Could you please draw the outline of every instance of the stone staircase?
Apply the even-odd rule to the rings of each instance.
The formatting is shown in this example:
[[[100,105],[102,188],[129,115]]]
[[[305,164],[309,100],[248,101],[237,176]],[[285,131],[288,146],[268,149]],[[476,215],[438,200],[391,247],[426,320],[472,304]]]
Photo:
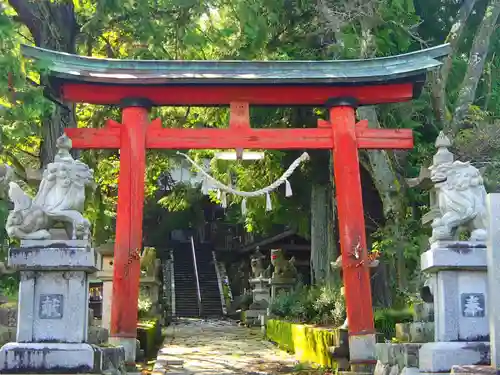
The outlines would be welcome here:
[[[202,301],[202,316],[208,318],[221,317],[223,314],[222,309],[222,305],[219,286],[219,282],[211,249],[207,245],[203,246],[198,246],[196,253],[197,263]]]
[[[208,245],[195,245],[196,262],[200,287],[201,301],[201,313],[199,310],[198,303],[196,279],[191,244],[190,242],[183,242],[178,244],[174,250],[174,268],[176,317],[199,317],[208,318],[221,317],[223,314],[218,279],[211,249]]]
[[[197,298],[197,290],[192,251],[190,242],[179,242],[174,249],[174,270],[175,292],[175,315],[178,317],[198,317],[200,316]]]

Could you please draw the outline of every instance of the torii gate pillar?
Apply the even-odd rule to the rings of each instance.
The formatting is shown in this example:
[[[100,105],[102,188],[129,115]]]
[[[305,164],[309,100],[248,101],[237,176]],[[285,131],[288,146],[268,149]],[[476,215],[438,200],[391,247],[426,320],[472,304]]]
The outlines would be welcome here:
[[[126,362],[135,362],[136,354],[137,306],[131,306],[130,301],[137,301],[139,294],[140,264],[140,252],[142,248],[142,230],[145,175],[146,141],[146,132],[149,125],[149,109],[151,105],[148,100],[140,99],[127,99],[122,102],[122,124],[114,124],[110,126],[120,128],[120,166],[119,175],[115,248],[114,255],[113,288],[111,312],[110,337],[110,343],[124,346],[126,354]]]
[[[368,363],[370,358],[374,358],[376,339],[373,320],[371,289],[364,217],[358,153],[358,142],[356,134],[356,119],[355,114],[356,100],[348,98],[336,98],[328,101],[330,124],[333,134],[333,160],[337,208],[342,259],[342,263],[346,308],[349,325],[349,348],[351,364],[360,363]]]

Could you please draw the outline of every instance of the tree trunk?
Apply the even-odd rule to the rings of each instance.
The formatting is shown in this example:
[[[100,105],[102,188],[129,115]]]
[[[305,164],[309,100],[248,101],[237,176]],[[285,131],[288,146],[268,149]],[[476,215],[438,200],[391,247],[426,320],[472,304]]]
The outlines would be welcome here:
[[[394,163],[389,151],[382,150],[371,150],[365,152],[368,160],[368,170],[381,199],[383,207],[385,219],[397,227],[401,217],[405,210],[400,188],[401,184],[395,170]],[[384,288],[390,288],[386,278],[394,278],[396,275],[400,289],[405,288],[406,284],[405,276],[406,274],[403,249],[401,247],[396,255],[394,267],[389,270],[385,263],[388,259],[382,259],[380,267],[374,274],[372,283],[374,288],[378,289],[378,293],[385,297],[389,294],[389,289],[385,291],[380,290]],[[373,106],[366,106],[358,108],[358,114],[359,118],[368,120],[369,127],[374,128],[380,128],[377,116],[376,108]],[[387,297],[379,298],[378,304],[383,304],[391,299]]]
[[[16,10],[19,19],[30,31],[35,41],[36,46],[61,52],[76,53],[76,36],[78,32],[78,27],[75,16],[73,2],[56,2],[49,0],[32,1],[28,0],[9,0],[9,4]],[[63,106],[56,106],[51,115],[43,120],[41,133],[42,141],[40,148],[40,159],[41,167],[45,168],[47,164],[53,161],[56,153],[56,139],[62,134],[65,127],[76,127],[76,121],[74,112],[75,106],[70,103],[63,103]],[[50,90],[50,86],[47,77],[41,77],[41,84]]]
[[[335,214],[334,191],[333,170],[332,157],[331,152],[319,151],[312,151],[310,156],[312,169],[311,180],[311,253],[310,257],[311,275],[311,281],[316,284],[329,285],[334,285],[338,280],[332,272],[330,264],[336,260],[338,256],[337,245],[337,238],[335,228]]]
[[[457,51],[462,33],[464,31],[468,18],[472,11],[477,0],[464,0],[460,8],[455,21],[447,37],[446,41],[450,44],[452,51],[444,60],[441,69],[432,73],[432,105],[436,119],[443,129],[449,121],[449,115],[447,109],[446,88],[449,74],[452,67],[453,58]]]
[[[330,190],[328,185],[313,183],[311,189],[311,253],[310,257],[311,267],[311,280],[313,284],[322,284],[326,282],[329,272],[329,258],[328,254],[329,250],[328,231],[332,229],[328,227],[331,220],[328,220],[328,216],[332,214],[329,203]]]
[[[454,135],[462,128],[470,106],[473,102],[475,97],[477,87],[483,71],[488,52],[492,34],[496,28],[496,24],[500,14],[500,0],[491,0],[486,10],[482,21],[476,33],[469,56],[468,64],[468,68],[464,78],[462,84],[456,104],[453,119],[451,125],[451,129]]]

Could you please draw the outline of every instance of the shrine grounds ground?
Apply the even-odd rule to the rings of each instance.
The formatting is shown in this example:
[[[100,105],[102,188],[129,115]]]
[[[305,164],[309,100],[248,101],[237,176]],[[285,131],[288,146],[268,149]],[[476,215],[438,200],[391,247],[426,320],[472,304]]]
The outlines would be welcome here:
[[[159,351],[155,368],[158,373],[191,375],[240,374],[256,375],[261,374],[307,374],[323,372],[310,369],[303,365],[298,363],[293,356],[279,349],[273,344],[263,339],[261,331],[257,328],[251,329],[239,326],[229,321],[182,319],[167,327],[165,342]]]

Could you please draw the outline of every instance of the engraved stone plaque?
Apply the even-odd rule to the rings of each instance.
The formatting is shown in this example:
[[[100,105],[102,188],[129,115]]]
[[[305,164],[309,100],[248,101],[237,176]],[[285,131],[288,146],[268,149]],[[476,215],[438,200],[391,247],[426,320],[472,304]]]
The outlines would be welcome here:
[[[483,293],[461,293],[461,300],[462,316],[469,318],[480,318],[485,316],[485,298]]]
[[[40,294],[39,311],[39,319],[62,319],[63,315],[63,294]]]

